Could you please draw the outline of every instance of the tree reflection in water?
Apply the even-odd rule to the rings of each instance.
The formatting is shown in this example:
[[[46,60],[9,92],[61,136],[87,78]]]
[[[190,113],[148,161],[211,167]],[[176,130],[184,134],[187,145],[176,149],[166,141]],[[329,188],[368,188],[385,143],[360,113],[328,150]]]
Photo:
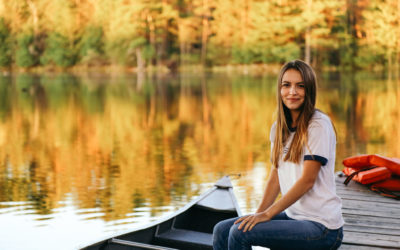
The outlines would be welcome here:
[[[0,77],[0,209],[9,207],[16,202],[29,204],[27,213],[45,215],[51,221],[51,214],[64,205],[63,201],[70,196],[78,214],[81,208],[93,212],[93,218],[111,222],[139,216],[145,207],[152,217],[157,216],[168,207],[180,207],[204,190],[202,183],[211,183],[224,174],[241,173],[245,176],[235,183],[239,186],[242,208],[248,211],[254,209],[262,192],[255,184],[252,173],[259,165],[269,169],[269,128],[273,123],[275,108],[275,76],[248,76],[229,74],[195,74],[183,73],[179,75],[136,76],[132,75],[117,76],[95,75],[77,76],[65,74],[53,75],[21,75]],[[388,79],[374,75],[352,74],[322,74],[317,106],[330,115],[336,126],[338,137],[337,160],[337,170],[341,170],[341,160],[346,156],[362,153],[377,153],[400,158],[400,130],[396,127],[400,121],[400,83],[398,79]],[[0,216],[7,216],[7,212],[2,212]]]

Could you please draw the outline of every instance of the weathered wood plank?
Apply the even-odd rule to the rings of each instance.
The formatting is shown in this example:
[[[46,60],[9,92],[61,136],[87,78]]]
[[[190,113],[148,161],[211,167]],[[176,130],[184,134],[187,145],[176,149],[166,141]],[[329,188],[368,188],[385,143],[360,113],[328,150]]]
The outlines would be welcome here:
[[[377,197],[375,198],[386,203],[396,202],[396,200],[394,199],[386,199],[389,197],[386,197],[382,196],[375,192],[374,192],[366,187],[362,187],[365,189],[361,191],[361,190],[354,189],[350,187],[344,187],[346,186],[342,187],[337,187],[336,192],[339,194],[344,194],[353,195],[357,195],[353,198],[359,197],[362,198],[373,197]]]
[[[392,236],[396,236],[398,237],[400,236],[400,232],[396,230],[384,228],[376,227],[361,226],[355,225],[350,225],[346,223],[346,224],[344,227],[344,231],[347,232],[354,232],[363,233],[376,234]]]
[[[336,184],[336,191],[338,194],[345,195],[350,195],[354,198],[369,198],[374,197],[377,199],[386,203],[396,202],[396,200],[394,199],[386,199],[389,197],[385,197],[380,195],[379,194],[372,191],[366,187],[363,187],[363,190],[353,189],[352,187],[340,186],[342,187],[338,186],[340,184]]]
[[[348,206],[353,208],[357,208],[369,210],[373,211],[376,210],[380,211],[385,210],[393,211],[393,208],[395,212],[399,206],[400,203],[381,203],[370,201],[363,201],[347,199],[342,199],[343,203],[343,206]]]
[[[341,244],[340,250],[382,250],[382,247],[363,246],[355,245],[349,245],[343,244],[342,246]]]
[[[400,201],[381,196],[373,192],[366,187],[352,180],[346,187],[343,183],[345,177],[338,175],[336,179],[337,194],[341,197],[343,204],[342,210],[345,222],[344,231],[344,237],[341,249],[400,249]]]
[[[347,215],[355,215],[370,216],[374,216],[382,218],[399,219],[399,217],[397,216],[393,216],[386,214],[383,213],[379,214],[378,215],[376,211],[366,211],[357,209],[357,210],[345,208],[342,208],[343,215],[344,217]]]
[[[400,235],[400,220],[394,220],[390,218],[375,217],[369,216],[348,215],[344,215],[345,219],[346,225],[353,225],[369,227],[373,226],[379,228],[383,228],[392,230],[397,231]]]
[[[342,209],[343,214],[359,215],[368,216],[397,219],[400,218],[400,211],[397,210],[399,209],[393,208],[393,211],[390,211],[390,208],[382,208],[381,210],[376,208],[374,209],[365,209],[367,208],[361,206],[357,206],[353,204],[355,206],[354,208],[347,205],[347,206],[344,205]]]
[[[341,244],[349,244],[365,246],[379,247],[394,248],[400,249],[400,243],[399,238],[398,236],[386,235],[377,234],[363,233],[349,231],[345,231],[344,234],[343,243]]]
[[[342,198],[342,199],[360,201],[369,201],[383,203],[395,204],[397,202],[395,201],[387,198],[380,195],[375,195],[367,194],[365,195],[359,194],[356,192],[340,192],[340,191],[336,193]]]
[[[337,191],[343,190],[347,190],[356,191],[360,193],[361,194],[368,194],[372,192],[373,191],[371,191],[365,187],[361,186],[354,182],[352,181],[346,186],[340,182],[340,184],[336,183]],[[354,184],[355,183],[355,185],[351,185]]]

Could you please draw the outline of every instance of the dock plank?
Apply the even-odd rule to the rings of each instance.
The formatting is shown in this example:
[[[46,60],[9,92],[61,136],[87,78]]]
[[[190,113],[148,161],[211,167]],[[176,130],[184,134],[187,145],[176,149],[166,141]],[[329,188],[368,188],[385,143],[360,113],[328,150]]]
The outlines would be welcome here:
[[[392,229],[390,229],[378,227],[361,226],[353,225],[345,225],[344,229],[349,232],[366,233],[374,234],[378,234],[390,236],[395,236],[399,237],[400,236],[400,232],[399,231],[395,231]]]
[[[384,248],[388,248],[399,249],[400,247],[400,243],[398,240],[398,235],[397,237],[390,235],[383,235],[374,233],[372,234],[364,232],[358,232],[346,231],[344,234],[343,243],[341,244],[348,244],[366,246],[379,247]]]
[[[400,236],[400,220],[394,220],[390,218],[384,218],[380,217],[380,218],[370,216],[364,217],[363,217],[356,215],[345,215],[345,219],[346,225],[361,226],[368,227],[372,227],[390,229],[397,231]]]
[[[382,247],[363,246],[353,245],[342,245],[340,248],[340,250],[382,250]]]
[[[366,187],[353,181],[346,186],[343,184],[345,177],[337,173],[336,180],[337,194],[341,197],[343,205],[342,209],[345,222],[344,231],[344,238],[340,250],[355,249],[400,249],[400,201],[382,196],[373,192]]]

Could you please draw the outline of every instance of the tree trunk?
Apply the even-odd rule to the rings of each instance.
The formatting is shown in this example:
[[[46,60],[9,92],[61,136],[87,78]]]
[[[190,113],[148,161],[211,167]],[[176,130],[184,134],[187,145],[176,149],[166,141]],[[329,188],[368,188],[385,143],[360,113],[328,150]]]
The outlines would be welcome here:
[[[185,62],[186,50],[185,28],[186,29],[183,19],[178,19],[178,35],[180,51],[180,66],[185,65],[186,61]]]
[[[137,67],[138,72],[144,72],[145,68],[145,63],[144,59],[142,55],[142,51],[141,48],[137,47],[135,51],[136,51]]]
[[[144,83],[145,75],[145,62],[143,58],[141,48],[139,47],[134,51],[136,51],[137,67],[137,90],[141,90]]]
[[[393,54],[391,49],[389,49],[387,53],[388,67],[388,76],[389,80],[392,80],[392,76],[393,66],[392,58]]]
[[[167,44],[167,33],[168,25],[166,24],[161,36],[162,36],[162,41],[158,44],[157,49],[157,54],[156,63],[159,68],[161,66],[164,59],[165,59]]]
[[[76,23],[77,27],[81,27],[82,19],[82,13],[80,7],[83,7],[79,5],[82,3],[80,1],[82,0],[75,0],[75,3],[77,7],[76,18]]]
[[[207,48],[207,44],[209,29],[209,20],[208,22],[209,14],[210,14],[209,11],[208,0],[203,0],[203,10],[204,8],[202,23],[202,38],[201,57],[201,64],[205,67]]]
[[[248,34],[249,21],[249,17],[248,13],[250,8],[249,4],[247,0],[245,0],[244,3],[243,9],[241,12],[241,31],[242,47],[245,47],[247,42]]]
[[[357,34],[358,30],[357,26],[361,26],[357,24],[362,22],[362,15],[363,7],[358,5],[357,1],[355,0],[346,0],[347,10],[346,14],[347,16],[347,28],[348,32],[347,32],[350,38],[350,43],[346,44],[347,48],[346,47],[347,52],[345,53],[351,53],[350,58],[351,58],[349,67],[350,66],[352,70],[356,67],[354,59],[356,57],[358,49],[357,39]]]
[[[204,17],[203,21],[203,25],[202,40],[201,57],[201,63],[204,67],[206,60],[207,45],[208,33],[208,19],[207,21]]]
[[[305,62],[308,64],[310,64],[311,60],[311,23],[308,23],[305,33]],[[312,0],[307,0],[307,9],[310,10],[312,9]]]
[[[311,54],[310,56],[311,52],[310,45],[311,36],[310,31],[310,27],[307,27],[305,35],[305,62],[308,64],[310,64],[311,58]]]
[[[28,0],[27,3],[31,11],[32,16],[33,20],[33,27],[34,35],[35,39],[38,33],[38,20],[39,20],[38,16],[38,12],[36,7],[34,3],[30,0]]]
[[[162,18],[162,23],[161,38],[161,42],[158,43],[157,52],[157,57],[156,59],[157,67],[160,67],[164,60],[166,59],[167,49],[168,43],[167,45],[168,39],[168,33],[169,21],[163,17]],[[166,7],[168,4],[166,0],[163,0],[162,3],[162,9],[163,11],[168,7]]]
[[[180,65],[184,65],[185,63],[185,43],[182,41],[180,41]]]
[[[153,18],[149,13],[147,16],[147,20],[149,28],[149,32],[150,44],[155,51],[157,48],[156,43],[155,26],[153,19]],[[154,55],[152,59],[150,59],[152,65],[155,65]]]

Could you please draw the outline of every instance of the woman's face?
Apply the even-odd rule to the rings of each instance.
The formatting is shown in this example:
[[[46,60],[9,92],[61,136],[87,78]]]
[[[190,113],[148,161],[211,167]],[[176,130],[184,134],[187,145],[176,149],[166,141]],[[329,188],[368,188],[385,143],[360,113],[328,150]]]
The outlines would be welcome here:
[[[294,69],[288,69],[283,75],[281,84],[281,88],[280,92],[282,100],[284,104],[291,112],[291,113],[300,111],[301,106],[304,102],[305,94],[305,86],[302,76],[298,70]]]

